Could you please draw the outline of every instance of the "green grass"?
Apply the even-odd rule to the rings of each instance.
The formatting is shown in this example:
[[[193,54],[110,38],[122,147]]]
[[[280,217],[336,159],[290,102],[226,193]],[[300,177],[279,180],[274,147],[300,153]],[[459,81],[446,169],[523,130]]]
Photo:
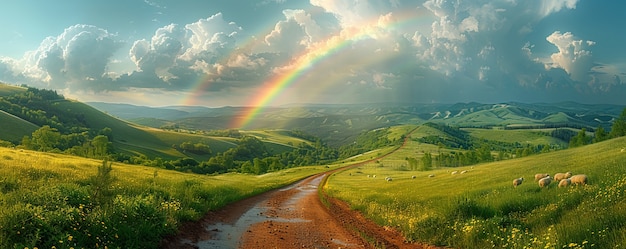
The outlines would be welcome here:
[[[264,130],[260,131],[258,130],[244,131],[240,131],[242,134],[256,137],[260,140],[264,142],[270,142],[278,144],[282,144],[289,147],[297,146],[301,144],[311,144],[311,142],[306,140],[291,136],[284,130],[279,129],[277,130]]]
[[[100,161],[63,155],[4,148],[0,148],[0,248],[105,248],[155,248],[163,236],[174,233],[182,221],[200,219],[207,211],[216,209],[234,201],[294,182],[307,176],[330,169],[323,166],[299,167],[258,176],[233,173],[214,176],[206,176],[125,164],[114,163],[108,175],[98,170],[104,164]]]
[[[422,172],[401,170],[393,165],[386,165],[384,160],[399,161],[406,155],[393,154],[379,163],[373,163],[332,175],[327,186],[328,193],[350,203],[351,207],[362,212],[369,218],[381,225],[394,227],[402,231],[407,240],[461,248],[484,248],[491,247],[518,248],[620,248],[626,245],[626,152],[621,151],[626,145],[626,138],[620,138],[582,147],[515,159],[477,165],[473,167],[445,168]],[[590,184],[583,187],[557,188],[555,182],[548,189],[542,189],[532,180],[535,173],[553,173],[571,171],[576,174],[583,173],[589,176]],[[525,182],[517,188],[512,187],[512,180],[524,176]],[[467,170],[465,174],[453,174],[449,172]],[[389,175],[394,181],[388,182],[383,179]],[[432,173],[436,177],[428,177]]]
[[[116,118],[102,112],[88,105],[74,101],[61,101],[56,104],[61,108],[77,113],[83,113],[86,121],[92,128],[97,130],[107,127],[112,129],[113,133],[113,146],[120,152],[131,155],[144,155],[150,158],[160,157],[167,160],[185,157],[191,157],[197,160],[202,161],[208,160],[210,155],[183,154],[183,153],[174,149],[171,145],[179,145],[184,142],[201,143],[207,144],[211,149],[213,153],[224,152],[229,149],[237,146],[238,140],[234,138],[224,137],[214,137],[196,134],[176,132],[136,125]],[[256,136],[263,135],[263,142],[274,151],[278,153],[289,151],[293,148],[288,142],[295,144],[302,142],[300,139],[287,136],[275,131],[273,132],[253,132]]]
[[[484,139],[495,141],[510,143],[518,142],[522,144],[540,145],[556,144],[563,146],[567,146],[568,143],[559,139],[547,135],[554,129],[525,129],[513,130],[491,129],[465,128],[463,130],[469,132],[471,136]]]
[[[5,96],[17,93],[26,91],[26,88],[22,88],[22,87],[10,85],[0,82],[0,96]]]
[[[15,144],[19,143],[25,134],[30,134],[34,131],[38,129],[39,127],[18,117],[14,116],[10,114],[0,110],[0,122],[2,125],[3,132],[0,132],[0,139],[13,142]]]

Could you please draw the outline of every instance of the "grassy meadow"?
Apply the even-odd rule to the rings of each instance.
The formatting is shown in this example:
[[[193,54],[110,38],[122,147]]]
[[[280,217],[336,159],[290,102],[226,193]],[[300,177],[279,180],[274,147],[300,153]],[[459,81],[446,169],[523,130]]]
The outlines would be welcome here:
[[[469,128],[464,128],[463,130],[468,132],[471,136],[483,139],[502,142],[508,143],[533,144],[531,145],[548,144],[554,144],[559,145],[562,147],[567,147],[568,143],[565,141],[546,135],[555,129],[530,129],[508,130],[489,129]],[[572,129],[576,132],[579,130]]]
[[[63,155],[5,148],[0,148],[0,248],[155,248],[163,236],[174,233],[181,222],[198,219],[208,211],[216,209],[234,201],[294,182],[305,177],[329,169],[323,166],[294,168],[258,176],[232,173],[213,176],[206,176],[118,163],[106,164],[101,161]]]
[[[411,142],[404,148],[382,160],[331,175],[324,189],[331,195],[347,201],[351,206],[379,224],[400,230],[408,240],[458,248],[622,248],[626,246],[626,136],[586,146],[515,159],[455,168],[437,168],[427,171],[409,171],[401,166],[406,155],[417,154],[423,150],[431,150],[434,154],[436,149],[428,145]],[[533,178],[536,173],[553,174],[566,171],[589,175],[589,185],[559,188],[554,181],[548,188],[540,188]],[[521,177],[525,178],[523,184],[514,189],[512,180]],[[384,177],[392,177],[393,181],[386,181]]]

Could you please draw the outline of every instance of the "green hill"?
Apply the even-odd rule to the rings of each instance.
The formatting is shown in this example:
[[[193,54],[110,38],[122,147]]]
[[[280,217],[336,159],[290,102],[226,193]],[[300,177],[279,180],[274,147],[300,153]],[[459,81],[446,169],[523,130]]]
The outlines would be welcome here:
[[[405,162],[406,153],[393,154],[378,162],[361,166],[332,176],[326,186],[327,192],[348,202],[351,208],[359,211],[379,225],[398,229],[408,240],[455,248],[585,248],[589,247],[606,248],[620,247],[626,243],[626,229],[624,223],[626,213],[626,137],[620,137],[595,144],[515,159],[454,168],[442,167],[427,171],[409,171],[392,165]],[[559,188],[555,181],[547,188],[542,188],[533,180],[536,173],[554,174],[567,171],[588,176],[588,185]],[[526,178],[520,186],[513,187],[512,180],[521,177]],[[406,150],[413,151],[421,149],[417,143],[410,143]],[[384,177],[390,177],[394,180],[385,182]],[[377,178],[367,177],[378,174]]]
[[[0,97],[9,95],[21,92],[25,92],[27,89],[22,87],[14,86],[2,83],[1,81],[0,83]]]
[[[239,138],[207,136],[190,132],[176,132],[137,125],[114,117],[81,102],[63,99],[54,92],[45,90],[29,89],[0,84],[0,98],[1,102],[0,117],[4,130],[0,132],[0,139],[17,143],[25,136],[29,136],[42,125],[49,125],[60,130],[62,134],[88,131],[97,132],[105,128],[111,128],[111,133],[109,139],[112,143],[115,153],[152,159],[159,157],[168,160],[190,157],[198,161],[206,161],[212,155],[237,147]],[[292,150],[294,146],[304,141],[296,138],[291,139],[286,135],[279,132],[264,132],[257,135],[272,153],[281,153]],[[199,154],[176,149],[175,147],[183,143],[202,144],[208,145],[213,154]],[[13,112],[33,120],[34,124],[24,119],[8,113]]]
[[[2,123],[2,128],[4,131],[0,132],[0,140],[10,141],[15,144],[19,143],[24,135],[30,134],[34,131],[39,128],[39,127],[31,123],[4,111],[0,110],[0,123]]]

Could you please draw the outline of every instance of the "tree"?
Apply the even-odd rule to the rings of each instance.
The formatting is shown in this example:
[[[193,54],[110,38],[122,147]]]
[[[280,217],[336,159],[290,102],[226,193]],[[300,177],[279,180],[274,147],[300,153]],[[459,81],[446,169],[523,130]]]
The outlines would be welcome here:
[[[61,135],[56,128],[52,128],[47,125],[43,125],[40,129],[36,130],[32,133],[31,145],[33,149],[41,151],[50,151],[55,148],[59,141],[61,137]]]
[[[586,134],[586,129],[584,128],[582,128],[575,137],[572,138],[569,143],[569,146],[573,148],[573,147],[577,147],[582,146],[589,143],[589,139]]]
[[[625,107],[621,114],[613,123],[610,134],[608,135],[612,138],[620,137],[622,136],[626,136],[626,109]]]
[[[90,144],[92,144],[94,148],[93,155],[97,158],[101,158],[107,155],[109,151],[111,144],[109,141],[108,137],[103,135],[99,135],[95,137],[94,137]]]
[[[423,157],[421,158],[422,164],[422,169],[423,171],[430,170],[432,167],[432,155],[429,153],[425,153]]]
[[[418,162],[416,158],[407,158],[406,160],[408,161],[410,169],[413,170],[417,170],[418,164]]]
[[[595,134],[593,141],[595,143],[603,141],[609,138],[609,134],[606,132],[602,126],[600,126],[596,129]]]

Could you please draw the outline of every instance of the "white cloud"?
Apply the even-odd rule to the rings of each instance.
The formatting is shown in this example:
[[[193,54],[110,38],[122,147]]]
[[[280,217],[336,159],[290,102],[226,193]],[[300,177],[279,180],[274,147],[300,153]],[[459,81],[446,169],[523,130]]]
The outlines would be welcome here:
[[[192,60],[196,57],[202,57],[208,53],[215,54],[219,56],[226,52],[235,48],[238,36],[242,29],[236,23],[224,21],[222,13],[218,13],[208,18],[198,20],[197,22],[185,25],[185,27],[191,34],[189,41],[190,47],[186,49],[183,59]]]
[[[56,37],[49,37],[44,40],[37,50],[26,53],[23,64],[23,70],[21,74],[36,81],[41,81],[53,86],[63,88],[71,85],[75,87],[82,82],[87,80],[91,81],[100,79],[106,74],[107,66],[112,55],[119,48],[120,44],[117,40],[116,36],[103,29],[89,25],[74,25],[64,30],[64,32]]]
[[[561,68],[567,72],[571,77],[573,79],[579,81],[584,81],[588,80],[590,71],[593,66],[592,52],[588,49],[595,44],[593,41],[589,41],[579,40],[570,32],[563,33],[556,31],[548,36],[546,40],[557,47],[558,52],[551,54],[549,63],[546,63],[546,68]]]
[[[577,4],[578,0],[544,0],[539,2],[541,3],[539,10],[543,16],[547,16],[551,14],[551,13],[558,12],[565,8],[570,9],[575,9]]]

